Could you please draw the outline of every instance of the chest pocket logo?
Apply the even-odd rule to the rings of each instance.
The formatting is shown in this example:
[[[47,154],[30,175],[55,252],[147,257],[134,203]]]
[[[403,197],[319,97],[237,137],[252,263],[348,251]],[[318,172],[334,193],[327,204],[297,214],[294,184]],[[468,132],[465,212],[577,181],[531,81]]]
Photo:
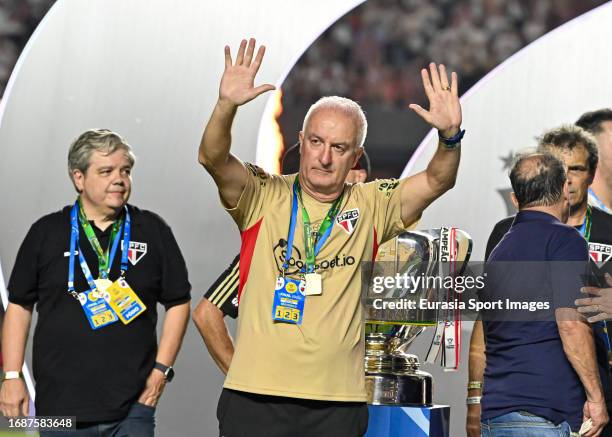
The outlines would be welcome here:
[[[352,234],[357,224],[359,217],[359,209],[356,208],[345,212],[338,216],[336,219],[337,224],[348,234]]]
[[[612,256],[612,245],[590,242],[589,245],[589,251],[591,259],[596,263],[600,269]]]
[[[128,251],[128,260],[132,265],[136,265],[147,253],[147,243],[136,242],[134,241],[130,241]],[[123,245],[123,240],[122,243]]]

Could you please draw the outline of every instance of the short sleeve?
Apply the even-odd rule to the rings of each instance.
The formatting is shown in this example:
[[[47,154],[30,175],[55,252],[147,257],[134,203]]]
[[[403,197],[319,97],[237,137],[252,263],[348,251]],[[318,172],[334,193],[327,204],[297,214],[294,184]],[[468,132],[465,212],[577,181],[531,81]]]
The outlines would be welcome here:
[[[221,310],[224,315],[228,315],[232,318],[236,318],[238,314],[238,300],[239,274],[239,255],[237,255],[227,269],[218,277],[210,288],[205,292],[204,297]]]
[[[554,250],[551,254],[551,278],[553,293],[554,308],[575,308],[574,300],[581,297],[580,288],[587,285],[589,270],[588,259],[589,259],[587,242],[573,229],[567,229],[569,231],[558,237]]]
[[[188,302],[191,298],[190,294],[191,288],[188,278],[186,264],[179,247],[170,227],[165,222],[160,221],[159,228],[162,246],[161,248],[162,262],[162,278],[161,283],[162,289],[160,294],[159,301],[167,309],[173,306]]]
[[[274,183],[277,177],[273,178],[261,168],[255,165],[249,163],[245,163],[247,171],[247,181],[242,193],[236,206],[232,208],[228,208],[224,206],[238,226],[241,231],[250,227],[262,216],[267,197],[273,189]]]
[[[32,305],[38,301],[40,252],[39,251],[43,243],[43,234],[38,223],[35,223],[29,230],[19,249],[11,275],[8,283],[9,301],[19,305]]]
[[[381,244],[393,238],[399,234],[415,226],[417,221],[405,228],[401,216],[401,188],[405,180],[389,179],[380,179],[371,183],[368,191],[373,203],[374,223],[377,234],[378,244]]]

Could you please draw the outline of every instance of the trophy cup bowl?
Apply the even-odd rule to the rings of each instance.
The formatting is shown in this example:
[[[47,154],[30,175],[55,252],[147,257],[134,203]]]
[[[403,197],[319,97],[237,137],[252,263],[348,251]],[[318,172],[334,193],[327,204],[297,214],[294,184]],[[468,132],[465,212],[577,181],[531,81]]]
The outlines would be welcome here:
[[[418,304],[423,301],[432,301],[438,298],[438,288],[422,279],[435,277],[442,268],[440,264],[440,228],[426,231],[413,231],[404,233],[380,247],[378,255],[370,273],[372,279],[379,277],[421,278],[420,286],[415,286],[416,282],[405,281],[400,285],[381,291],[375,289],[373,281],[368,282],[364,298],[366,320],[371,330],[366,336],[365,372],[368,403],[375,405],[402,405],[423,406],[432,405],[433,379],[429,373],[419,370],[420,364],[417,356],[407,352],[411,344],[426,327],[436,325],[438,318],[437,310]],[[456,230],[458,236],[457,253],[461,255],[461,264],[457,271],[460,275],[471,253],[471,238],[464,231]],[[402,303],[392,308],[381,308],[381,301]]]

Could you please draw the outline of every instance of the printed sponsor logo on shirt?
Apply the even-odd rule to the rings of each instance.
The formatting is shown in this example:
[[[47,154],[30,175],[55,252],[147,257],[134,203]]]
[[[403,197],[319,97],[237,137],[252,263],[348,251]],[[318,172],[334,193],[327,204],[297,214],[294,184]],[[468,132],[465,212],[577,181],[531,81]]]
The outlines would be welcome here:
[[[147,243],[143,243],[134,241],[130,241],[128,252],[128,260],[132,265],[136,265],[147,253]],[[122,243],[123,246],[123,240]]]
[[[378,186],[378,190],[383,192],[388,191],[386,192],[391,191],[395,189],[399,185],[399,181],[395,179],[391,179],[384,181],[380,182]]]
[[[245,164],[247,168],[253,175],[254,176],[259,178],[260,180],[260,184],[262,187],[265,186],[268,176],[264,170],[260,167],[250,163],[245,163]]]
[[[350,255],[342,254],[330,259],[316,260],[314,268],[317,271],[330,269],[347,266],[353,266],[356,262],[355,257]],[[305,263],[302,257],[301,251],[294,245],[292,251],[292,255],[288,263],[288,267],[284,273],[288,275],[293,275],[298,273],[305,267]],[[281,271],[284,263],[287,251],[287,241],[284,239],[280,239],[273,249],[273,253],[278,270]]]
[[[603,244],[601,243],[589,242],[589,251],[591,259],[600,267],[608,261],[612,256],[612,245]]]
[[[344,212],[336,218],[337,223],[346,233],[350,235],[354,230],[357,224],[359,216],[359,209],[355,209]]]
[[[379,182],[378,186],[378,190],[384,193],[385,193],[385,197],[389,198],[391,195],[394,189],[399,185],[399,181],[395,179],[388,179],[390,180],[386,180]]]

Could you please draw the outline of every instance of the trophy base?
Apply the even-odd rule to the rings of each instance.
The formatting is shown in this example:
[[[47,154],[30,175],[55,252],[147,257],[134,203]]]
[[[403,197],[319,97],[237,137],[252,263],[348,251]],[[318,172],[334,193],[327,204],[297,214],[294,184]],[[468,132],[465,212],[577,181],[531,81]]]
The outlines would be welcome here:
[[[367,403],[373,405],[391,405],[414,406],[428,406],[433,405],[432,396],[433,382],[433,378],[429,373],[417,370],[407,373],[366,373],[366,382]]]

